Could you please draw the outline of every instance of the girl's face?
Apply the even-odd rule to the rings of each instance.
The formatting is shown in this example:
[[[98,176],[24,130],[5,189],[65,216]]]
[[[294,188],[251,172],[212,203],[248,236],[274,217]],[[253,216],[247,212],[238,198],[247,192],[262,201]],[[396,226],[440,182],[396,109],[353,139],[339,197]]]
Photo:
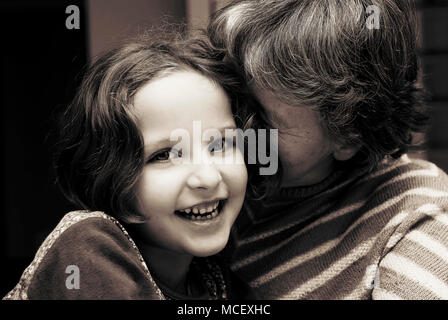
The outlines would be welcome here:
[[[136,93],[134,104],[139,120],[138,126],[143,136],[145,148],[145,165],[137,184],[136,189],[139,211],[148,219],[139,230],[146,243],[156,247],[197,256],[207,256],[219,252],[227,243],[231,227],[235,220],[243,203],[247,179],[247,173],[242,156],[228,136],[224,137],[224,129],[236,128],[232,114],[229,100],[224,90],[205,77],[193,71],[177,71],[149,82]],[[203,132],[209,129],[222,131],[222,139],[201,139]],[[171,134],[178,138],[179,128],[183,132],[182,147],[178,147],[180,140],[170,141]],[[231,161],[215,161],[218,156]]]

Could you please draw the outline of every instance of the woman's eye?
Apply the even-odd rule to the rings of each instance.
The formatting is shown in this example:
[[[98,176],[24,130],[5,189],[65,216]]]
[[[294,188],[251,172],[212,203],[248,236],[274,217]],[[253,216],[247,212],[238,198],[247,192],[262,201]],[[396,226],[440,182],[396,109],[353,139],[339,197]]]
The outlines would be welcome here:
[[[155,154],[149,161],[150,162],[160,162],[167,161],[173,159],[182,157],[182,150],[170,149],[165,149],[167,150],[163,150]]]
[[[232,148],[234,145],[234,139],[233,137],[231,138],[224,138],[213,141],[209,146],[209,151],[213,153],[214,152],[220,152],[224,151],[228,148]]]

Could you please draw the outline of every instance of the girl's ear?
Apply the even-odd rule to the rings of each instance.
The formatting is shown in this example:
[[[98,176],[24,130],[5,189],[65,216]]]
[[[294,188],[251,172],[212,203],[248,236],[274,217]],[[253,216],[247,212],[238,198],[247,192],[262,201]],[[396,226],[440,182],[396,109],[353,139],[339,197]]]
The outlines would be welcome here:
[[[335,143],[334,146],[333,151],[333,155],[335,159],[341,161],[345,161],[350,159],[356,154],[359,149],[359,147],[358,146]]]

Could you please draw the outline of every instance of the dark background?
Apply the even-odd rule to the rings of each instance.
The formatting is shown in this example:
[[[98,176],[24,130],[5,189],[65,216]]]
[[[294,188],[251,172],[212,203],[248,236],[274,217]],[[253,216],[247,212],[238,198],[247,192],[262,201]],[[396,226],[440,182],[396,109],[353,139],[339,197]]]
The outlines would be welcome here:
[[[65,28],[65,7],[70,4],[78,4],[82,16],[86,9],[82,1],[41,1],[6,1],[1,3],[0,15],[2,51],[1,56],[1,179],[2,183],[1,202],[1,274],[0,295],[4,296],[18,280],[23,269],[30,263],[35,252],[50,228],[55,226],[60,218],[62,212],[72,209],[66,202],[54,184],[54,177],[51,167],[51,140],[49,134],[53,126],[53,121],[55,110],[69,102],[74,93],[77,76],[87,62],[86,19],[81,19],[80,30],[69,30]]]
[[[65,1],[61,0],[45,1],[1,1],[0,8],[1,42],[1,178],[2,184],[0,221],[1,255],[0,297],[4,296],[18,281],[22,272],[31,261],[38,247],[64,214],[73,209],[64,199],[54,183],[54,176],[51,164],[51,148],[54,142],[50,133],[54,127],[55,113],[66,105],[73,96],[84,67],[94,55],[106,47],[109,42],[116,40],[115,35],[123,36],[133,33],[145,27],[157,25],[163,20],[182,22],[187,18],[186,0],[139,0],[135,2],[97,0],[90,2],[79,0]],[[432,108],[433,121],[426,137],[418,137],[424,142],[423,149],[415,149],[411,156],[428,159],[448,172],[448,136],[447,132],[448,118],[448,1],[418,1],[422,27],[422,64],[424,72],[423,81],[432,94],[430,104]],[[81,12],[81,25],[79,30],[65,28],[66,13],[65,8],[72,4],[77,5]],[[195,0],[216,3],[212,0]],[[128,7],[122,10],[124,2]]]

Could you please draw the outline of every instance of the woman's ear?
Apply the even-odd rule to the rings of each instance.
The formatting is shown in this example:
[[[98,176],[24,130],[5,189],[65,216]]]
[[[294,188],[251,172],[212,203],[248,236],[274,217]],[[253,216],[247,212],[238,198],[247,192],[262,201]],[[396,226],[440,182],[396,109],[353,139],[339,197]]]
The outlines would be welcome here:
[[[341,161],[345,161],[350,159],[356,154],[359,149],[359,147],[358,146],[336,143],[335,145],[334,143],[333,155],[336,160]]]

